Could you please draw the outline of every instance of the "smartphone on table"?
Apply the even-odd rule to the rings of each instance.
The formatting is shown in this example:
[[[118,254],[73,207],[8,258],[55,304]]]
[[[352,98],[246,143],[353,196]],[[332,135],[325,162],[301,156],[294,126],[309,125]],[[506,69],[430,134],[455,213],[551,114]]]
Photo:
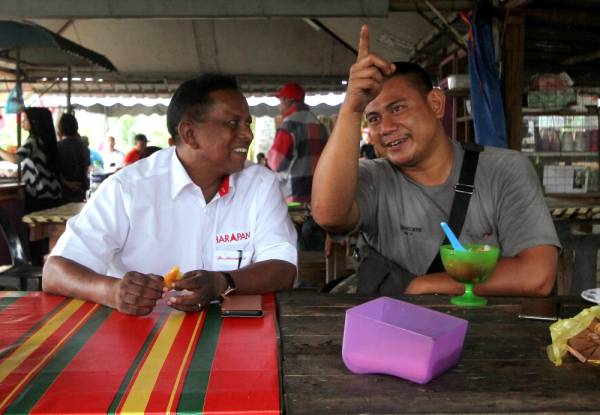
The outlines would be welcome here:
[[[221,317],[263,317],[262,302],[262,295],[232,295],[224,298],[221,304]]]

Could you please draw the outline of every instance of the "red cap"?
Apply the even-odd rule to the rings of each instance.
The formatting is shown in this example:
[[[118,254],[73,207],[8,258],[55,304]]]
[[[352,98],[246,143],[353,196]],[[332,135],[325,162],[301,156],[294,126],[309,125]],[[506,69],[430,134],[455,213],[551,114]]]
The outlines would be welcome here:
[[[287,98],[292,99],[296,101],[304,101],[305,93],[304,89],[299,85],[295,83],[286,83],[279,91],[276,95],[279,98]]]

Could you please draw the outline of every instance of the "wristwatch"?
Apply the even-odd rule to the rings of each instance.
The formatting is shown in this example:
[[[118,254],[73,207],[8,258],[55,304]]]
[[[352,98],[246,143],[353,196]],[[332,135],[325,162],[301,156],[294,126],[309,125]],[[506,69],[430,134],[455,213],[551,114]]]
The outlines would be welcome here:
[[[221,272],[227,284],[227,288],[225,290],[221,295],[223,298],[236,290],[236,286],[234,280],[230,274],[226,272]]]

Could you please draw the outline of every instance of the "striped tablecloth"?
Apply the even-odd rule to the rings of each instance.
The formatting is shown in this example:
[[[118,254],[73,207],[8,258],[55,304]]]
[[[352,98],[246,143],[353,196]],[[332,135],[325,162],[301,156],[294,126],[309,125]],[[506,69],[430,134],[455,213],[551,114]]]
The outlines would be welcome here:
[[[217,305],[202,313],[183,313],[161,304],[150,315],[142,317],[129,316],[93,303],[35,292],[0,292],[0,413],[14,414],[29,413],[183,413],[207,414],[228,413],[268,414],[281,413],[278,342],[274,295],[265,295],[263,299],[265,314],[264,318],[220,318]]]
[[[84,207],[85,203],[69,203],[55,208],[32,212],[23,216],[23,222],[31,225],[47,223],[64,223],[73,216],[77,215]]]

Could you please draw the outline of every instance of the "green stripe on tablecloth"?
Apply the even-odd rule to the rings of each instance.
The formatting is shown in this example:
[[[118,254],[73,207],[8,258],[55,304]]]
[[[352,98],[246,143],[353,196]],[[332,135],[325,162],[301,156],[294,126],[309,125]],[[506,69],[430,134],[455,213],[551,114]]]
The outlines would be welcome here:
[[[137,370],[148,349],[154,340],[156,336],[170,312],[171,309],[166,306],[164,310],[149,334],[139,352],[122,382],[117,393],[114,398],[108,410],[108,414],[114,415],[116,412],[129,386],[131,381]]]
[[[10,295],[5,296],[0,298],[0,312],[1,312],[8,306],[13,303],[18,299],[26,295],[28,293],[26,292],[11,292]]]
[[[200,414],[204,405],[209,378],[221,327],[222,319],[219,312],[219,306],[216,304],[211,304],[207,312],[207,315],[186,377],[181,396],[177,410],[178,413],[191,413]]]
[[[29,330],[25,333],[15,342],[0,353],[0,360],[17,348],[26,340],[31,337],[33,333],[34,333],[51,318],[62,309],[67,299],[65,298],[50,312],[42,318]],[[24,291],[23,294],[27,294]],[[16,299],[20,297],[16,297]]]
[[[57,353],[32,381],[28,386],[6,410],[5,414],[18,414],[29,413],[43,394],[53,382],[58,375],[70,362],[105,320],[112,311],[112,309],[106,307],[102,307],[93,314],[89,320]]]

